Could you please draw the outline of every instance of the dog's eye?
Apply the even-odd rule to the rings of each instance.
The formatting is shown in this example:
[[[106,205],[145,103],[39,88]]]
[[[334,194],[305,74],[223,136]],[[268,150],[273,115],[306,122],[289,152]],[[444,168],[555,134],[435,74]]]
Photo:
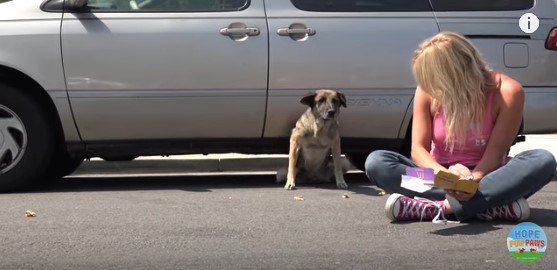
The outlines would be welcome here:
[[[325,98],[321,98],[317,101],[320,103],[323,103],[325,100]]]
[[[333,103],[336,104],[338,104],[339,100],[337,99],[333,99]]]

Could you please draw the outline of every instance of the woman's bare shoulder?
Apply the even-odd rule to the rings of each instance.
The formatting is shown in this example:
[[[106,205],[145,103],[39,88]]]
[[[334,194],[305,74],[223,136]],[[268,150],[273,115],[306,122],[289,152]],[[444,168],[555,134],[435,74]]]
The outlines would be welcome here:
[[[415,108],[416,106],[422,108],[428,108],[428,109],[433,117],[435,109],[434,107],[433,109],[433,98],[428,94],[419,86],[418,86],[415,92],[414,103]]]
[[[514,98],[519,97],[524,95],[524,92],[521,84],[516,80],[505,74],[501,73],[500,72],[501,84],[499,88],[498,88],[500,96],[504,99]]]
[[[523,89],[521,84],[516,80],[507,75],[502,73],[498,73],[497,78],[500,79],[500,86],[494,89],[495,93],[494,98],[494,104],[493,111],[494,119],[497,119],[497,115],[503,110],[522,110],[525,98]]]

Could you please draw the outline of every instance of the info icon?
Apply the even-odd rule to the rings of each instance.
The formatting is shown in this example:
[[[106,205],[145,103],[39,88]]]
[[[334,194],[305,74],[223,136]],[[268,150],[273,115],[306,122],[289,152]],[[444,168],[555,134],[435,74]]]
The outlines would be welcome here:
[[[519,21],[519,26],[524,33],[530,34],[535,32],[539,27],[539,20],[537,16],[535,14],[531,13],[527,13],[523,15],[522,15]]]

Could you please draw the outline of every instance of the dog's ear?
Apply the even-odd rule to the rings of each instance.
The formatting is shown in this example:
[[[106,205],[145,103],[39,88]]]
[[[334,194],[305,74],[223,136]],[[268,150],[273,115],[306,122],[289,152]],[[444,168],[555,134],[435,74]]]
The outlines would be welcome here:
[[[306,105],[310,107],[313,107],[315,102],[315,98],[316,94],[312,94],[304,97],[300,100],[301,103]]]
[[[343,107],[347,107],[346,100],[345,96],[343,96],[345,95],[339,92],[337,92],[337,95],[340,101],[340,103]]]

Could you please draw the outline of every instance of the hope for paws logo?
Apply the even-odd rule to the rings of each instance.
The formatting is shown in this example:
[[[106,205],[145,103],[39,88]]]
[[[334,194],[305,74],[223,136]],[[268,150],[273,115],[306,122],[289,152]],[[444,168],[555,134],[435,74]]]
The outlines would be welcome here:
[[[542,257],[548,244],[546,235],[542,228],[535,224],[530,222],[523,222],[513,227],[507,237],[507,246],[509,251],[513,257],[522,262],[532,262]]]

